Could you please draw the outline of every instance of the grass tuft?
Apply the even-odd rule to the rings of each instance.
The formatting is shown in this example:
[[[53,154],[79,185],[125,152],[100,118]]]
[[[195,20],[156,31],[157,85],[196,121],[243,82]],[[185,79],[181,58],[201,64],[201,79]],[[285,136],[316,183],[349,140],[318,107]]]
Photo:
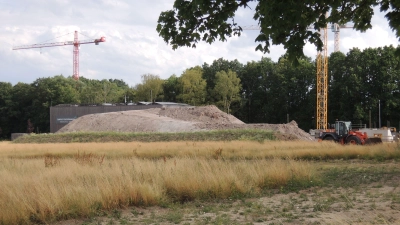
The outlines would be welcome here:
[[[78,164],[85,165],[92,165],[97,164],[102,165],[102,164],[104,161],[105,154],[101,155],[99,155],[92,153],[87,153],[83,152],[81,155],[79,151],[74,155],[74,159]]]
[[[45,167],[52,167],[60,165],[60,158],[59,156],[55,156],[51,154],[46,154],[44,158],[44,161]]]

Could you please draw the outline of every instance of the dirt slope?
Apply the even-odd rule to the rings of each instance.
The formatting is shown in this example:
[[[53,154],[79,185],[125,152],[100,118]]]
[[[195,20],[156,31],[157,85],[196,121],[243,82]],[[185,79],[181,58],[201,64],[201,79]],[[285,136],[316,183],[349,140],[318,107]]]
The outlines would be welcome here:
[[[293,121],[287,124],[246,124],[233,116],[222,112],[215,106],[191,107],[176,107],[156,108],[144,110],[136,110],[106,113],[93,114],[82,116],[71,122],[57,132],[95,131],[108,131],[131,132],[181,132],[226,129],[263,129],[276,131],[281,133],[280,138],[286,140],[294,139],[309,140],[314,140],[308,133],[298,128],[297,123]]]
[[[195,131],[202,130],[195,126],[195,122],[184,121],[168,117],[161,117],[158,113],[159,109],[151,109],[147,110],[136,110],[115,112],[94,114],[86,115],[78,118],[68,124],[59,130],[58,132],[94,131],[108,131],[131,132],[176,132]]]

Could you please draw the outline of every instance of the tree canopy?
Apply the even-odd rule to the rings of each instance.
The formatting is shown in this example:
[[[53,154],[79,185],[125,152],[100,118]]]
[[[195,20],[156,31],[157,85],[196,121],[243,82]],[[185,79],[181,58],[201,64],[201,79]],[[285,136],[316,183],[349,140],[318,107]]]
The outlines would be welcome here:
[[[240,78],[238,78],[236,72],[229,70],[226,72],[222,70],[216,73],[216,83],[214,88],[214,92],[217,96],[222,104],[224,111],[230,114],[230,107],[232,102],[235,101],[240,101],[240,91],[241,89]]]
[[[145,74],[141,77],[142,79],[142,83],[135,86],[136,92],[136,100],[138,101],[142,101],[155,102],[163,99],[162,93],[163,91],[163,85],[164,81],[157,75],[149,74]]]
[[[378,7],[381,11],[386,13],[385,17],[396,36],[400,38],[400,2],[393,0],[348,0],[342,1],[332,0],[274,1],[263,1],[257,0],[253,18],[260,27],[260,33],[255,41],[259,43],[255,49],[265,53],[269,52],[271,44],[276,45],[282,44],[287,51],[288,57],[292,60],[304,57],[303,48],[307,41],[314,44],[318,50],[322,50],[323,44],[320,38],[319,30],[332,23],[343,24],[352,21],[355,30],[364,31],[371,28],[371,19],[374,13],[374,7]],[[224,41],[233,35],[241,35],[243,24],[237,24],[234,20],[235,14],[240,7],[247,8],[252,0],[175,0],[172,10],[161,12],[158,20],[157,31],[167,44],[171,44],[173,49],[183,46],[194,47],[200,41],[212,43],[217,39]],[[316,30],[308,30],[311,26]]]
[[[146,74],[142,75],[142,83],[130,88],[123,80],[108,79],[98,80],[81,77],[78,82],[69,77],[57,76],[46,78],[39,78],[30,84],[0,82],[0,138],[10,138],[11,133],[25,132],[34,128],[35,133],[49,132],[50,107],[62,104],[100,105],[104,103],[113,103],[117,105],[143,101],[170,101],[195,105],[215,105],[246,123],[285,123],[294,119],[303,130],[315,128],[316,90],[315,62],[308,58],[302,58],[296,67],[288,58],[285,54],[276,62],[262,56],[261,60],[242,63],[236,60],[216,59],[209,65],[205,64],[186,69],[180,76],[171,75],[168,79],[161,79],[158,75]],[[400,62],[394,54],[400,47],[387,46],[382,48],[370,48],[362,50],[355,48],[351,49],[346,55],[339,52],[332,53],[329,57],[328,86],[328,122],[333,123],[336,119],[366,124],[374,128],[378,127],[381,120],[383,126],[400,126]]]
[[[202,78],[202,68],[198,66],[195,67],[190,69],[186,70],[181,76],[178,81],[178,89],[179,87],[181,93],[177,98],[184,102],[194,105],[200,105],[204,103],[206,94],[206,80]]]

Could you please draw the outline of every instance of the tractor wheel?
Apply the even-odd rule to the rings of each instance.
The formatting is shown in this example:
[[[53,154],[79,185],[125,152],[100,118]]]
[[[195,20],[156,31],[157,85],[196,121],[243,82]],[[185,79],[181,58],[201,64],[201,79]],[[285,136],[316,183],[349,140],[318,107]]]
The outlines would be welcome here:
[[[329,141],[334,142],[334,138],[330,136],[328,136],[324,138],[323,141]]]
[[[359,137],[355,136],[351,136],[347,138],[346,142],[347,144],[360,145],[361,143],[361,141]]]

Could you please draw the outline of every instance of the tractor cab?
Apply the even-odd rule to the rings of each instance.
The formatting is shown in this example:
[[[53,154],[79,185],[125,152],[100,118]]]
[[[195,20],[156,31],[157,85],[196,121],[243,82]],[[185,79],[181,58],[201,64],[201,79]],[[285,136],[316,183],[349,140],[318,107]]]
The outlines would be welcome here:
[[[331,129],[324,130],[324,131],[320,133],[321,135],[326,134],[327,136],[331,136],[337,141],[338,139],[348,135],[351,129],[352,129],[352,125],[350,121],[336,121],[334,125],[333,123],[330,127]]]
[[[352,128],[352,125],[350,121],[336,121],[334,127],[335,131],[338,136],[342,137],[349,134],[349,132]]]

